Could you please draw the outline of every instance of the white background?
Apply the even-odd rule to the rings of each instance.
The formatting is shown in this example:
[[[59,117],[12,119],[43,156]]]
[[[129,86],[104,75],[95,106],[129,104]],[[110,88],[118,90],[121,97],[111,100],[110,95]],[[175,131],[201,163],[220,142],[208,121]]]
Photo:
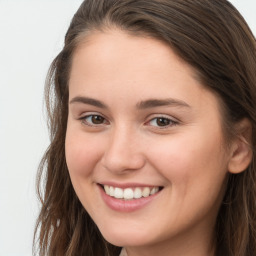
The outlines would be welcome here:
[[[38,210],[38,204],[35,191],[35,175],[41,157],[48,144],[48,136],[45,117],[43,109],[43,87],[47,70],[52,60],[62,48],[64,36],[72,16],[83,0],[0,0],[0,130],[0,256],[32,256],[31,249],[34,225]],[[233,0],[232,2],[243,15],[256,36],[256,0]]]

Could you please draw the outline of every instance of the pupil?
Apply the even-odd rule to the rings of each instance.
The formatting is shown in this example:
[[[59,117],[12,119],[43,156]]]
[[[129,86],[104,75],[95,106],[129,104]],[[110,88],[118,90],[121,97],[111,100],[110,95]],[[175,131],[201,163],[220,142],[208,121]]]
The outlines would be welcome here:
[[[100,116],[93,116],[92,118],[92,122],[95,124],[99,124],[103,123],[103,118]]]
[[[164,126],[169,125],[169,120],[165,118],[158,118],[157,121],[158,126]]]

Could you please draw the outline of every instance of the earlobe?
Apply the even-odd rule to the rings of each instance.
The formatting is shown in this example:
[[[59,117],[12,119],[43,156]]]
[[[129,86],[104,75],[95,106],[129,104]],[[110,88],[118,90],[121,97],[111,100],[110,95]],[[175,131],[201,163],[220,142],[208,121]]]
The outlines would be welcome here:
[[[246,170],[252,160],[252,150],[251,146],[252,132],[252,127],[250,121],[247,119],[243,119],[242,121],[237,124],[236,131],[236,137],[232,143],[232,149],[231,156],[230,160],[228,164],[228,168],[229,172],[234,174],[239,173],[240,173]]]

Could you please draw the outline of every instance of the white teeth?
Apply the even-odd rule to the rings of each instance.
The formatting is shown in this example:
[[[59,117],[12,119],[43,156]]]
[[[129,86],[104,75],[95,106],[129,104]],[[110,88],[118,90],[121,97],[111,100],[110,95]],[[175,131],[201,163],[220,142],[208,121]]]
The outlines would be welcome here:
[[[142,192],[140,188],[135,188],[134,193],[134,198],[136,198],[137,199],[142,197]]]
[[[144,188],[142,193],[143,197],[148,197],[150,193],[150,189],[147,187]]]
[[[121,198],[119,199],[123,198],[123,194],[124,194],[123,190],[120,188],[115,188],[114,191],[114,197],[117,198]]]
[[[150,195],[154,194],[156,190],[156,188],[154,188],[150,191]],[[106,193],[107,193],[107,192],[106,191]]]
[[[159,187],[155,187],[151,190],[150,195],[152,195],[158,192],[159,191]]]
[[[134,199],[138,199],[142,197],[147,197],[151,195],[153,195],[159,191],[159,187],[152,187],[154,188],[145,187],[139,188],[141,187],[131,188],[126,188],[124,189],[116,187],[105,185],[104,184],[104,189],[106,194],[112,197],[119,199],[129,200]]]
[[[130,188],[126,188],[125,190],[124,188],[123,198],[127,200],[130,199],[132,199],[134,195],[133,190]]]
[[[108,190],[110,190],[109,186],[105,185],[104,184],[104,188],[107,195],[110,195],[110,191]]]
[[[109,194],[110,196],[114,196],[114,189],[111,185],[109,188]]]

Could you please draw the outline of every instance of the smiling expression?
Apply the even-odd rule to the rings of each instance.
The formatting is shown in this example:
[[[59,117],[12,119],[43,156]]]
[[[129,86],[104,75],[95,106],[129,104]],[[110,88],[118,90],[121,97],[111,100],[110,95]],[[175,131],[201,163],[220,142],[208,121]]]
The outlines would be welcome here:
[[[215,221],[225,188],[224,184],[227,173],[229,157],[223,136],[219,103],[215,95],[206,89],[198,82],[192,69],[175,55],[171,48],[162,42],[144,37],[135,37],[116,30],[93,33],[77,48],[74,54],[69,85],[69,112],[66,139],[66,159],[72,182],[77,195],[105,238],[113,244],[130,248],[171,246],[172,241],[185,241],[189,249],[200,243],[207,244],[212,238]]]

